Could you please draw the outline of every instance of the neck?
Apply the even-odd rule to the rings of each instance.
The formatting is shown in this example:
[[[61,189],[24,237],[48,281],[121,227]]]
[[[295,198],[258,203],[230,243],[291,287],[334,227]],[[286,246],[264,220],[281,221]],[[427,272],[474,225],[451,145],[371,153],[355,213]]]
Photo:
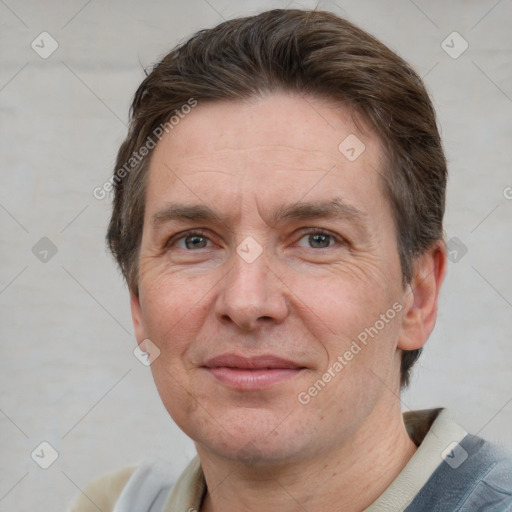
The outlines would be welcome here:
[[[219,457],[199,446],[198,450],[208,489],[200,512],[218,512],[233,510],[244,512],[264,510],[268,512],[291,512],[299,509],[310,510],[343,510],[349,512],[362,511],[377,499],[398,475],[416,451],[416,447],[407,434],[398,402],[390,419],[388,410],[384,417],[374,410],[353,437],[338,448],[319,455],[313,460],[296,460],[279,465],[255,468],[230,459]]]

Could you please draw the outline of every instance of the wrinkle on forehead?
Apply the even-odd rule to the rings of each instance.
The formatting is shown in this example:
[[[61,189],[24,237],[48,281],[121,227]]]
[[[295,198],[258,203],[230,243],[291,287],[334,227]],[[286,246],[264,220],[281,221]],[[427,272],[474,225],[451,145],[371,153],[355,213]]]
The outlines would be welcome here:
[[[189,148],[181,152],[179,147],[166,150],[169,160],[178,163],[183,163],[186,165],[193,164],[197,161],[201,162],[203,159],[211,160],[212,154],[223,159],[230,160],[234,157],[238,157],[242,154],[247,159],[251,161],[261,156],[262,153],[269,156],[289,158],[294,153],[299,160],[306,156],[316,160],[320,158],[332,164],[340,157],[338,146],[333,143],[331,151],[280,144],[273,144],[263,145],[262,144],[253,146],[235,147],[224,146],[205,151],[201,151],[200,147],[191,153]]]
[[[260,175],[265,172],[271,171],[275,173],[319,173],[326,174],[332,171],[337,164],[336,158],[322,151],[296,150],[302,152],[293,159],[289,159],[289,154],[267,153],[260,153],[262,147],[257,150],[242,149],[229,151],[230,158],[222,158],[222,154],[228,154],[224,149],[209,154],[197,155],[187,158],[176,158],[173,162],[173,170],[179,172],[183,177],[206,173],[211,173],[231,177],[235,180],[246,180],[248,174]],[[291,153],[295,148],[290,148]]]

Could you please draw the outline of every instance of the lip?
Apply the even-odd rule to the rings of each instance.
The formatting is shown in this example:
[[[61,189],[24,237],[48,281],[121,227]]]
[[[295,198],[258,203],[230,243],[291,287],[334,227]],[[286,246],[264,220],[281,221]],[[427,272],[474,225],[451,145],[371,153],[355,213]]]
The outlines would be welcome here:
[[[247,357],[234,354],[223,354],[208,360],[203,366],[213,377],[225,385],[231,388],[241,390],[254,390],[265,389],[298,375],[305,367],[296,362],[271,355],[263,355],[252,357]]]

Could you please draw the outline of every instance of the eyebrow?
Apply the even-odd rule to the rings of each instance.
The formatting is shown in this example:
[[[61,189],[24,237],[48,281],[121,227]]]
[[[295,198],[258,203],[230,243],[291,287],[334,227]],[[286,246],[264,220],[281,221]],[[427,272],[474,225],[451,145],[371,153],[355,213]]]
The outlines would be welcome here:
[[[300,220],[304,221],[322,218],[331,219],[346,219],[352,221],[360,227],[365,227],[367,214],[339,198],[336,198],[326,202],[322,201],[300,202],[280,207],[270,215],[269,222],[273,226],[288,220]],[[200,204],[187,205],[187,204],[172,203],[151,216],[151,222],[155,228],[170,221],[203,221],[222,224],[227,224],[227,220],[218,214],[208,206]]]
[[[336,198],[326,202],[322,201],[302,202],[295,203],[291,205],[282,207],[271,215],[271,222],[276,224],[284,220],[302,220],[304,221],[321,218],[332,219],[348,219],[362,226],[366,225],[366,214],[354,206],[347,203],[340,198]]]
[[[222,219],[209,207],[205,205],[170,204],[162,210],[152,215],[151,220],[152,224],[156,227],[165,223],[176,220],[201,221],[213,221],[221,223]]]

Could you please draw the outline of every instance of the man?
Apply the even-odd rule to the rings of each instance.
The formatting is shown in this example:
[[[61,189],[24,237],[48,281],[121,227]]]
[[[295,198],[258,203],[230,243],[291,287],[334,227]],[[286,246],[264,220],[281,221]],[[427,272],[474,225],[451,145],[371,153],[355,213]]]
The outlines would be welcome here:
[[[220,512],[239,511],[506,511],[512,507],[512,459],[499,448],[460,429],[443,409],[400,413],[400,389],[408,384],[410,371],[435,324],[438,297],[447,264],[442,232],[446,179],[446,166],[433,108],[420,79],[404,61],[368,34],[330,13],[277,9],[248,18],[232,20],[198,34],[168,54],[145,79],[135,95],[129,134],[119,151],[114,177],[115,199],[107,239],[129,285],[134,326],[140,349],[148,353],[157,390],[171,417],[195,443],[198,456],[174,483],[161,463],[151,463],[94,481],[73,510]]]

